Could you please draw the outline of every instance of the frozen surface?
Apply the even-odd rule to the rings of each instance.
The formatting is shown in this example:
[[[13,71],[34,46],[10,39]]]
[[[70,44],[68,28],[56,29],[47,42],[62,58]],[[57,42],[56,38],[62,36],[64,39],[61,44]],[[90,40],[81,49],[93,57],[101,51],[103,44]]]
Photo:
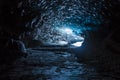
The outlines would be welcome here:
[[[25,26],[28,28],[33,29],[32,33],[31,31],[26,33],[26,34],[31,36],[34,40],[39,40],[44,42],[42,43],[50,42],[48,43],[52,43],[59,44],[58,41],[65,41],[69,43],[70,41],[74,39],[75,40],[79,39],[77,38],[81,38],[81,34],[82,34],[87,30],[96,30],[98,27],[102,22],[102,17],[100,13],[101,11],[101,7],[104,6],[103,2],[105,1],[103,0],[96,0],[98,1],[92,0],[63,0],[65,1],[59,0],[36,0],[38,1],[32,0],[27,0],[25,1],[21,1],[21,5],[20,8],[22,8],[21,16],[22,16],[24,20],[24,16],[27,17],[25,16],[32,17],[27,21],[25,22]]]
[[[78,64],[77,59],[74,54],[69,53],[65,52],[56,52],[44,51],[32,50],[28,50],[29,54],[28,54],[27,58],[23,58],[16,60],[14,64],[12,66],[9,71],[8,71],[4,74],[0,75],[2,78],[2,79],[6,80],[6,78],[12,80],[90,80],[101,80],[102,77],[98,74],[93,66],[89,66],[85,64],[79,63]],[[110,80],[112,79],[106,78],[103,79],[106,80]]]

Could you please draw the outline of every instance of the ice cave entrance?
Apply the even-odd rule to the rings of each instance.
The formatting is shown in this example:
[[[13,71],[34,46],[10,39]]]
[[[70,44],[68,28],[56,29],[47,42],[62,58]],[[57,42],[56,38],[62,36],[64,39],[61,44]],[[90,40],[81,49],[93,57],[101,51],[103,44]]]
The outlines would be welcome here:
[[[64,41],[61,40],[60,42],[59,40],[57,44],[62,45],[66,45],[74,47],[78,47],[82,46],[82,44],[84,41],[84,37],[81,36],[81,34],[76,34],[75,31],[70,28],[63,27],[63,28],[58,29],[61,34],[63,34],[64,37],[66,37],[66,40]]]

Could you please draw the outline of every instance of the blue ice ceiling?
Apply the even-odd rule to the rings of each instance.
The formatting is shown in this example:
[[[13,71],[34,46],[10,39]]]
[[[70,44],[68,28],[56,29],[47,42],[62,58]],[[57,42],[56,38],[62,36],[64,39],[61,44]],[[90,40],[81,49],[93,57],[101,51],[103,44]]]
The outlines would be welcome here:
[[[22,15],[25,15],[26,12],[32,12],[30,13],[35,15],[33,19],[26,24],[26,27],[30,27],[35,28],[33,32],[31,33],[33,38],[37,40],[42,40],[46,42],[56,42],[60,40],[64,41],[68,41],[64,35],[59,31],[62,29],[67,28],[72,30],[73,35],[80,36],[80,34],[87,30],[96,30],[100,27],[98,27],[102,22],[102,16],[99,14],[101,10],[102,2],[104,1],[100,0],[31,0],[27,3],[29,7],[28,9],[25,8],[22,13]]]

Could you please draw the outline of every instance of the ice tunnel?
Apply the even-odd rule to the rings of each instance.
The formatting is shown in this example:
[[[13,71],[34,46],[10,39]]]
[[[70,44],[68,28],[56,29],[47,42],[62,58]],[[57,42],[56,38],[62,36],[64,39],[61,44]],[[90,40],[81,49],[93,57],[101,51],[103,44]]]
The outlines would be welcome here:
[[[119,27],[120,23],[120,0],[10,0],[0,0],[0,58],[0,80],[120,80],[120,66],[120,41],[119,37],[120,29]]]
[[[99,25],[102,23],[102,17],[99,13],[101,8],[102,1],[98,0],[97,1],[83,0],[85,1],[79,0],[63,0],[65,1],[59,0],[49,0],[51,1],[45,0],[40,0],[34,1],[36,0],[33,0],[29,1],[21,1],[23,2],[19,3],[19,7],[22,7],[21,17],[22,15],[23,17],[27,15],[31,16],[32,18],[26,22],[25,26],[29,28],[31,28],[34,30],[31,32],[27,32],[27,34],[31,36],[33,40],[38,40],[42,42],[44,44],[56,44],[61,45],[72,44],[74,45],[79,44],[79,47],[84,41],[85,35],[87,34],[86,31],[89,30],[97,30]],[[75,44],[73,42],[79,42]],[[27,5],[25,4],[23,3],[27,3]]]

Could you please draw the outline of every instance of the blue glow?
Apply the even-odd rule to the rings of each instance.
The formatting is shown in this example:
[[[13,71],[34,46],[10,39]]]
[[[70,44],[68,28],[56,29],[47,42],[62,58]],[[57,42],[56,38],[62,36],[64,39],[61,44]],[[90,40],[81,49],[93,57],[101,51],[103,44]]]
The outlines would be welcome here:
[[[73,33],[71,29],[67,28],[64,29],[67,34],[72,34]]]
[[[71,25],[65,24],[67,25],[63,25],[62,27],[57,27],[56,29],[62,36],[66,38],[63,42],[63,40],[58,41],[57,45],[58,44],[63,45],[69,45],[74,47],[78,47],[82,46],[82,44],[84,41],[84,37],[81,36],[82,30],[81,29],[76,27],[76,26],[72,24]]]
[[[102,15],[100,14],[102,3],[102,1],[100,0],[91,1],[87,0],[66,0],[62,1],[58,0],[38,0],[38,2],[34,1],[28,5],[30,5],[32,9],[29,10],[31,10],[36,9],[34,10],[39,12],[36,12],[41,14],[36,15],[36,17],[31,21],[26,24],[26,27],[32,27],[39,28],[39,30],[35,30],[31,33],[30,33],[35,40],[39,40],[43,42],[55,43],[59,43],[60,41],[64,41],[69,43],[69,42],[73,41],[73,39],[82,41],[81,40],[81,39],[83,40],[80,35],[83,34],[88,34],[83,32],[91,31],[95,31],[99,28],[101,23],[103,22]],[[87,5],[91,5],[92,6],[87,6]]]

